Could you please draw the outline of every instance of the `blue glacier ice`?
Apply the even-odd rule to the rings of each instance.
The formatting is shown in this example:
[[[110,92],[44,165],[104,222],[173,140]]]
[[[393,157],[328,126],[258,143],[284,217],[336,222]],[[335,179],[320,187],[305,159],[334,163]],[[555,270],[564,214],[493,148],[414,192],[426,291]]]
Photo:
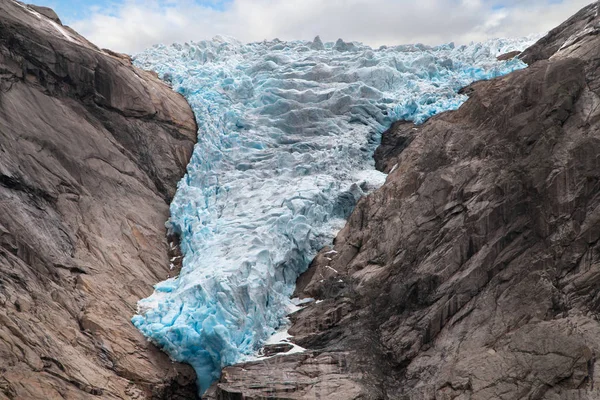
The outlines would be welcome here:
[[[284,42],[278,40],[244,44],[230,38],[218,37],[212,40],[167,46],[158,45],[134,57],[137,66],[155,71],[190,101],[199,125],[198,144],[172,204],[168,228],[180,235],[184,260],[180,276],[158,284],[153,295],[140,301],[138,313],[131,321],[175,360],[188,362],[196,369],[201,392],[219,377],[221,368],[251,356],[286,320],[296,279],[321,247],[330,243],[360,197],[384,183],[385,176],[375,171],[372,155],[381,134],[394,120],[403,119],[420,123],[440,112],[457,109],[467,98],[456,92],[473,81],[497,77],[526,66],[518,60],[497,62],[497,54],[526,48],[534,39],[496,40],[459,47],[452,44],[435,47],[411,45],[373,49],[360,43],[305,41]]]

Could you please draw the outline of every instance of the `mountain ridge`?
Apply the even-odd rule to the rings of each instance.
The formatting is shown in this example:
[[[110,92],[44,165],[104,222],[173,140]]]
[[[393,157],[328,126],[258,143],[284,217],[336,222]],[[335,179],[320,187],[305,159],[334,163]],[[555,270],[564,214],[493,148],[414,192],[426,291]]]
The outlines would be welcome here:
[[[196,141],[197,125],[188,103],[151,73],[133,67],[128,57],[100,49],[63,24],[51,9],[5,0],[0,3],[0,399],[189,398],[196,397],[195,372],[188,366],[174,364],[129,323],[138,299],[152,292],[152,285],[170,274],[165,227],[169,203],[183,174]]]

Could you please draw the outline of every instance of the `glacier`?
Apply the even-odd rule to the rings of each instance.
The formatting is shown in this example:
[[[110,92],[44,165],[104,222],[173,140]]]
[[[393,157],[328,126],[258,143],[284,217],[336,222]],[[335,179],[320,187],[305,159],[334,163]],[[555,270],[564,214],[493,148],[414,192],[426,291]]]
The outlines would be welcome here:
[[[456,109],[467,99],[457,91],[473,81],[494,78],[526,66],[519,60],[496,61],[496,55],[528,47],[537,37],[493,40],[461,46],[450,44],[434,47],[417,44],[375,49],[357,42],[324,43],[317,37],[313,42],[277,40],[246,44],[224,36],[212,40],[170,45],[157,45],[133,57],[136,66],[154,71],[187,99],[194,110],[199,127],[198,142],[170,209],[168,229],[180,236],[184,264],[179,276],[157,284],[153,295],[140,301],[132,323],[175,360],[189,363],[196,369],[201,393],[220,375],[221,368],[251,357],[276,330],[285,325],[296,280],[323,246],[330,244],[359,199],[385,182],[385,175],[375,171],[372,156],[382,132],[397,120],[411,120],[418,124],[443,111]]]

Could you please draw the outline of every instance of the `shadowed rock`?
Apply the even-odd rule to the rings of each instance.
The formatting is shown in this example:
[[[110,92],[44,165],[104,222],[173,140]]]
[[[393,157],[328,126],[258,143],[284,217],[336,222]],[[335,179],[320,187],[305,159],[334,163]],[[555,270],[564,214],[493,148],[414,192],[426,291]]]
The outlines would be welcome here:
[[[195,375],[190,367],[172,363],[167,356],[146,341],[130,322],[138,300],[152,293],[152,285],[170,274],[164,223],[168,216],[168,204],[184,171],[196,139],[196,126],[192,112],[184,99],[158,80],[155,75],[134,68],[127,57],[100,50],[60,22],[54,11],[7,0],[0,2],[0,399],[161,399],[193,398],[196,394]]]
[[[285,343],[280,344],[268,345],[267,345],[263,347],[261,356],[270,357],[276,355],[276,354],[285,353],[293,349],[293,345]]]
[[[407,121],[398,121],[393,124],[391,128],[390,128],[382,134],[381,142],[374,154],[374,156],[376,163],[376,169],[382,172],[389,173],[395,165],[393,162],[397,156],[408,147],[419,131],[419,126],[416,126],[413,122]]]
[[[512,51],[514,52],[509,52],[501,55],[497,57],[497,60],[500,61],[505,61],[510,60],[520,55],[522,53],[519,51]]]

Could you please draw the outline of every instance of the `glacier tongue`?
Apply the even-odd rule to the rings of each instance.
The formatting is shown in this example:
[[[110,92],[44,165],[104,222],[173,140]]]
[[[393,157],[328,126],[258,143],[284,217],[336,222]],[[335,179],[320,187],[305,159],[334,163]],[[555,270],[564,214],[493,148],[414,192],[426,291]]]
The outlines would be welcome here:
[[[498,40],[458,47],[451,44],[437,47],[411,45],[373,49],[358,43],[336,43],[275,41],[247,44],[219,36],[213,40],[154,47],[134,57],[137,66],[155,71],[186,97],[197,115],[200,139],[171,207],[170,229],[180,234],[184,260],[180,276],[156,285],[154,295],[140,301],[138,314],[131,320],[148,337],[164,349],[173,359],[190,363],[196,370],[202,392],[219,376],[221,368],[250,356],[284,323],[297,276],[304,271],[317,251],[332,240],[361,196],[382,184],[386,176],[374,171],[372,155],[379,136],[394,120],[405,119],[420,123],[435,114],[457,108],[467,99],[456,91],[473,81],[492,78],[526,66],[518,60],[496,62],[497,54],[526,48],[535,39]]]

